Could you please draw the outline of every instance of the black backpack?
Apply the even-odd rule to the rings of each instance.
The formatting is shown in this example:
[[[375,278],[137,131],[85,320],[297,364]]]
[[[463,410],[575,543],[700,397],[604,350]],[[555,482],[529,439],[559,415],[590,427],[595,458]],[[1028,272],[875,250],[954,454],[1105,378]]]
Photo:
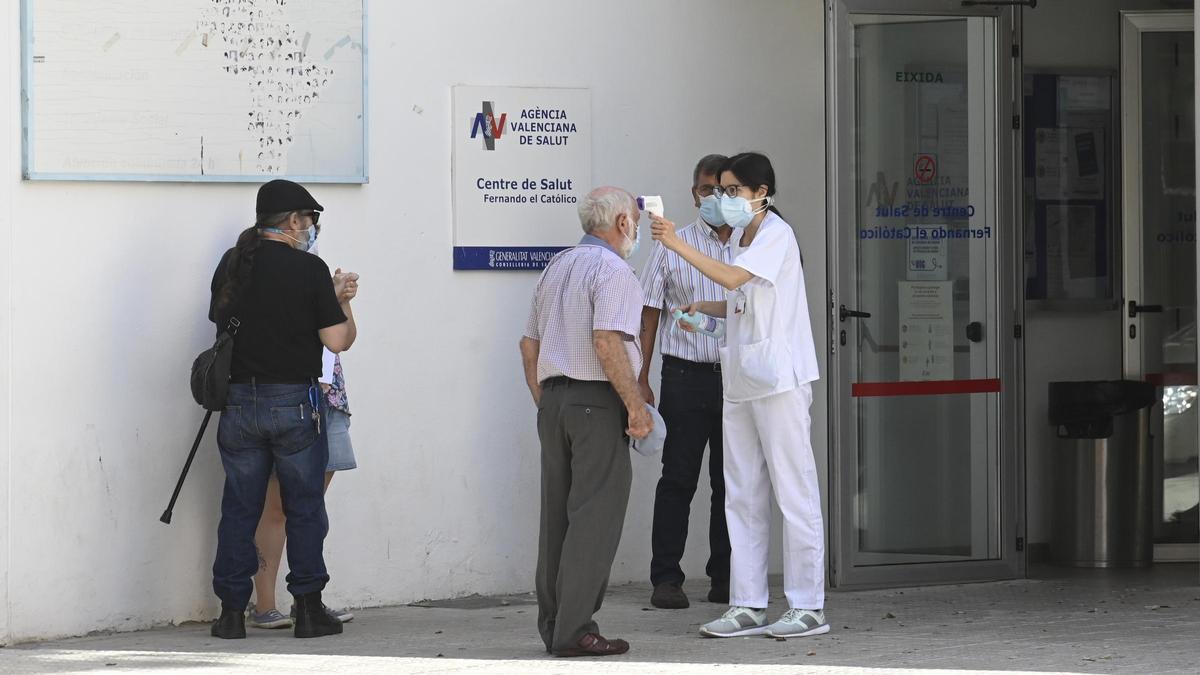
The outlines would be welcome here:
[[[208,411],[221,411],[224,407],[228,391],[234,342],[233,339],[241,323],[236,317],[231,317],[225,330],[220,333],[212,347],[201,352],[193,362],[190,382],[192,394],[196,402]]]

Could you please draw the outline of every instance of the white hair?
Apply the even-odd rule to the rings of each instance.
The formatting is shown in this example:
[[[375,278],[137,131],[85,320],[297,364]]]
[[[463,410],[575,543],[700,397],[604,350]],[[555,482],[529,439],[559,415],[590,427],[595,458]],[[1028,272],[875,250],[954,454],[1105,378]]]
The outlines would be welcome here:
[[[582,199],[578,207],[579,218],[584,232],[589,234],[606,231],[615,225],[617,218],[620,214],[630,215],[636,207],[636,202],[629,193],[618,188],[609,188],[595,189]]]

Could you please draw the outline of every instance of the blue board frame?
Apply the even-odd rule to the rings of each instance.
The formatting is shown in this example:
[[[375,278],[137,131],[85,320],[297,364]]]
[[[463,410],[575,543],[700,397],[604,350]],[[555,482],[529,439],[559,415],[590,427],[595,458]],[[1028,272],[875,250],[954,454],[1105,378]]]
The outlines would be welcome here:
[[[38,0],[21,0],[21,45],[22,179],[34,181],[154,182],[221,183],[261,183],[274,178],[285,178],[304,183],[349,184],[369,184],[369,80],[368,0],[359,0],[362,5],[362,107],[363,125],[362,142],[363,174],[353,176],[292,175],[288,174],[228,175],[83,173],[30,171],[36,137],[34,128],[33,71],[32,37],[33,33],[32,4]]]

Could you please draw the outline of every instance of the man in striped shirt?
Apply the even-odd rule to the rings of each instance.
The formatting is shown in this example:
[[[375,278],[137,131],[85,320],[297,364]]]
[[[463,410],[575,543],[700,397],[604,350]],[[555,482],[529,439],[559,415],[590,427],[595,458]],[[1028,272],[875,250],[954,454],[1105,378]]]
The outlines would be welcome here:
[[[708,601],[727,604],[729,591],[730,547],[725,516],[725,494],[722,455],[722,385],[717,340],[713,337],[677,329],[669,313],[698,301],[726,301],[726,291],[675,254],[656,242],[641,279],[644,301],[641,338],[643,360],[638,383],[647,401],[655,401],[649,382],[649,371],[657,333],[663,356],[660,411],[667,427],[662,476],[657,486],[652,527],[651,604],[662,609],[680,609],[690,606],[682,587],[685,577],[680,565],[687,537],[691,502],[697,488],[705,446],[710,447],[709,472],[712,493],[709,532],[710,552],[706,572],[712,581]],[[719,182],[717,174],[726,157],[712,154],[700,160],[693,173],[693,197],[700,214],[696,221],[678,231],[679,237],[714,259],[731,262],[730,238],[734,233],[724,222],[712,190]]]
[[[641,439],[649,434],[654,424],[635,379],[642,363],[637,341],[642,299],[637,277],[626,261],[636,248],[640,210],[629,192],[612,187],[593,190],[579,204],[579,215],[585,234],[577,246],[553,257],[539,280],[520,347],[527,384],[538,410],[537,423],[541,447],[541,511],[536,586],[539,608],[538,627],[547,650],[558,656],[605,656],[625,653],[630,648],[626,641],[602,638],[592,615],[600,608],[621,534],[631,485],[630,437]]]

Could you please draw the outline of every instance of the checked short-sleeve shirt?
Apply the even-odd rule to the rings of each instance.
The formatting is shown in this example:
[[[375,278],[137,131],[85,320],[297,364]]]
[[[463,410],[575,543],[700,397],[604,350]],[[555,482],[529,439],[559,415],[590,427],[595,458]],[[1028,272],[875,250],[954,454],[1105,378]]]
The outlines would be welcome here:
[[[585,381],[608,381],[595,350],[593,338],[593,330],[616,331],[624,337],[626,351],[635,377],[641,368],[641,352],[637,341],[643,303],[640,283],[631,267],[603,240],[587,234],[577,246],[560,253],[551,260],[538,282],[524,335],[540,342],[537,375],[539,383],[557,375]]]

